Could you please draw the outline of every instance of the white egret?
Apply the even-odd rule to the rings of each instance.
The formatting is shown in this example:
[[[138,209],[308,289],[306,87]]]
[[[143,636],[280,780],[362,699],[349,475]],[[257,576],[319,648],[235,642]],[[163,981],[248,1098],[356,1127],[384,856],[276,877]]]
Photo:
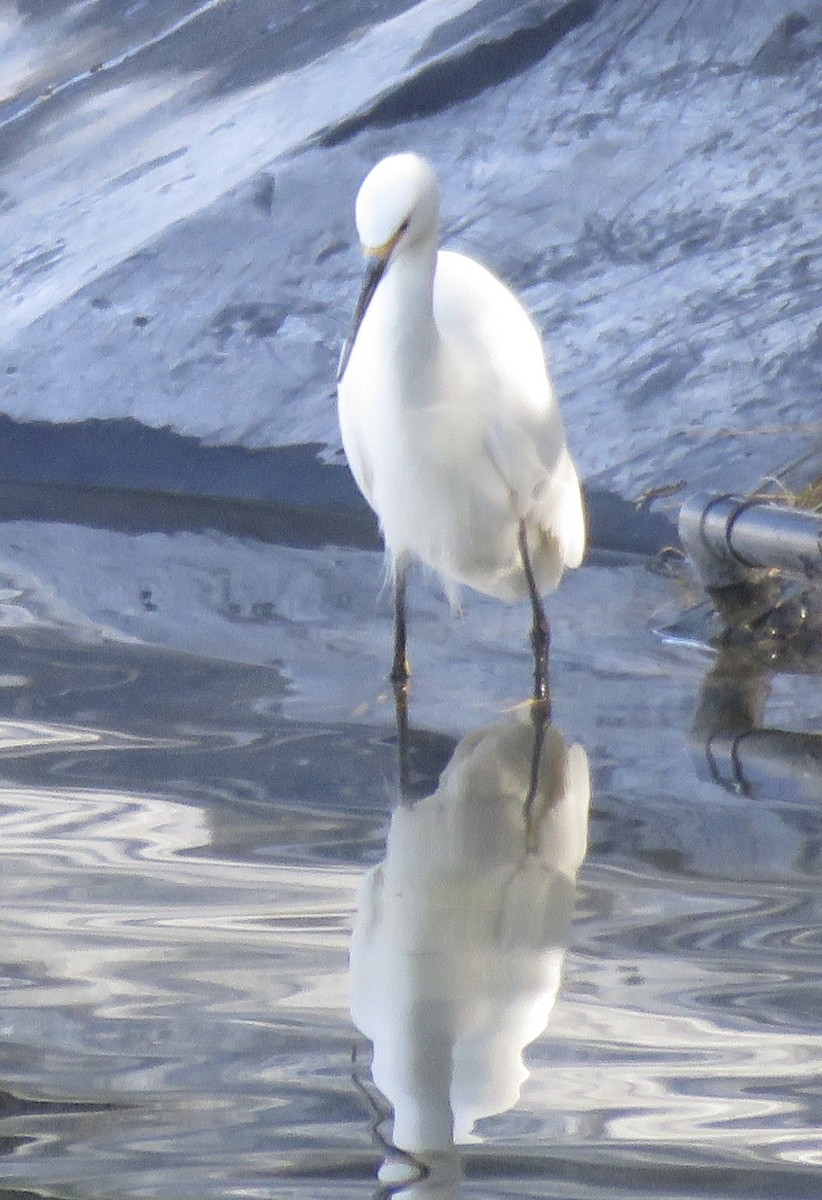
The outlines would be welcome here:
[[[344,450],[358,486],[380,520],[395,588],[395,623],[392,680],[400,686],[407,678],[405,597],[407,564],[415,557],[438,573],[453,604],[461,583],[508,602],[531,597],[536,699],[546,699],[549,627],[540,596],[556,588],[565,568],[579,566],[585,550],[585,522],[580,486],[549,377],[541,337],[528,312],[510,290],[487,269],[465,255],[439,249],[439,188],[431,165],[415,153],[399,153],[383,159],[367,175],[356,198],[356,225],[368,266],[338,370],[339,416]]]

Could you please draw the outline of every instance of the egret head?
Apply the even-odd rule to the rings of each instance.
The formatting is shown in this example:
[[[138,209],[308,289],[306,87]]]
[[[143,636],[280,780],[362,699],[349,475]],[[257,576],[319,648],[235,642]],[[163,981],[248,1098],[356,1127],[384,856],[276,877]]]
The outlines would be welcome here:
[[[436,237],[438,231],[439,189],[433,169],[425,159],[413,153],[400,153],[384,158],[367,175],[358,193],[355,209],[356,224],[365,255],[387,258],[396,249]]]
[[[337,383],[342,379],[361,323],[382,276],[393,258],[425,243],[436,247],[439,219],[439,191],[436,177],[430,164],[420,156],[408,152],[388,156],[375,165],[363,181],[356,200],[355,215],[357,229],[367,261],[366,271],[349,334],[343,346],[337,373]]]

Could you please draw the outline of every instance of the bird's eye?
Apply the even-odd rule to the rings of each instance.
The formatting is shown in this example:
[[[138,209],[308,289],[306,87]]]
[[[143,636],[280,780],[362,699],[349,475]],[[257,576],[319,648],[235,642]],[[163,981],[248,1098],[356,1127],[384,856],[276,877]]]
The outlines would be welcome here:
[[[399,227],[397,232],[397,236],[400,237],[404,235],[408,229],[410,224],[410,219],[406,218]]]

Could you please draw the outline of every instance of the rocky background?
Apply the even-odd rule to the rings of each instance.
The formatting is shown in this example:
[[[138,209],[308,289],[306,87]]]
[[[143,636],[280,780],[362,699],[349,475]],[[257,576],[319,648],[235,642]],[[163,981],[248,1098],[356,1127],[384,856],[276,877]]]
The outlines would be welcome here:
[[[256,449],[216,487],[227,493],[281,496],[294,486],[295,471],[278,485],[278,460],[258,452],[302,444],[331,462],[339,452],[332,376],[361,270],[351,209],[360,178],[380,155],[409,146],[429,156],[442,176],[444,241],[484,260],[522,293],[544,332],[573,450],[588,485],[634,500],[651,489],[671,489],[670,508],[693,488],[750,488],[822,441],[818,402],[822,372],[822,199],[822,5],[773,0],[717,5],[710,0],[450,1],[278,4],[265,0],[115,4],[112,0],[22,0],[0,17],[5,96],[0,107],[0,295],[0,411],[17,422],[50,421],[58,430],[7,424],[0,464],[4,477],[214,491],[205,446]],[[142,427],[167,431],[147,442]]]

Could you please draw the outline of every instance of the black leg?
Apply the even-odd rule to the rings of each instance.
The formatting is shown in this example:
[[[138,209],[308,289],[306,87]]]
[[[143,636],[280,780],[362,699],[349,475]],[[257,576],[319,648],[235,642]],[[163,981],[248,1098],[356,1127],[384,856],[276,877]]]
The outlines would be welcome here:
[[[527,541],[527,533],[524,521],[520,521],[518,529],[518,542],[523,568],[529,591],[533,615],[531,639],[534,656],[534,699],[544,705],[549,705],[548,672],[550,637],[550,630],[548,620],[537,587],[533,572]]]
[[[549,722],[549,705],[547,700],[535,701],[531,710],[534,739],[530,769],[529,784],[523,808],[526,834],[526,853],[536,853],[539,847],[538,836],[538,826],[534,821],[534,805],[539,788],[541,759],[545,740],[545,732]]]
[[[394,638],[394,654],[390,678],[395,687],[401,687],[406,684],[409,676],[409,670],[406,651],[406,586],[407,566],[405,560],[400,560],[395,565],[394,593],[395,603]]]
[[[394,683],[395,714],[397,734],[397,754],[399,797],[401,805],[410,801],[408,750],[409,742],[408,689],[405,681]]]

